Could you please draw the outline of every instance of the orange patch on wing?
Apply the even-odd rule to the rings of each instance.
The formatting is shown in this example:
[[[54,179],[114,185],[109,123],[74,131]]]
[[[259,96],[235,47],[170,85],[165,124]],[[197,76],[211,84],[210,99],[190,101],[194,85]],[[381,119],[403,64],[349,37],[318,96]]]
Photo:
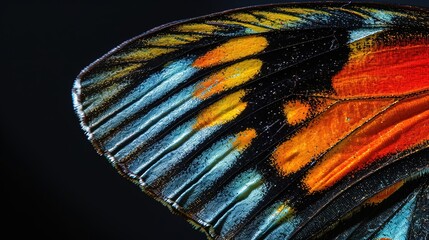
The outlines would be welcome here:
[[[405,181],[400,181],[396,183],[378,193],[366,201],[366,204],[372,205],[381,203],[383,201],[389,197],[403,186],[404,182]]]
[[[355,49],[351,54],[350,59],[346,66],[333,78],[332,84],[339,98],[355,97],[398,96],[429,89],[429,41],[424,40],[417,40],[411,44],[399,46],[382,46],[374,44],[368,48],[362,49]],[[366,42],[366,39],[361,40]]]
[[[331,186],[340,180],[349,173],[362,168],[380,158],[425,144],[429,143],[429,94],[421,94],[415,97],[403,100],[391,107],[371,121],[367,123],[338,144],[322,158],[318,164],[310,170],[303,182],[308,188],[310,192],[321,191]]]
[[[257,75],[260,71],[263,64],[261,60],[257,59],[250,59],[232,65],[218,72],[213,74],[206,79],[202,82],[198,84],[193,95],[200,99],[206,99],[214,95],[237,86],[241,85],[250,80]]]
[[[204,68],[222,64],[256,54],[263,51],[268,45],[268,42],[266,38],[261,36],[246,36],[244,37],[234,38],[212,50],[208,52],[204,55],[198,58],[193,64],[194,67],[200,68]]]
[[[250,145],[253,140],[257,135],[256,130],[254,129],[246,129],[246,130],[241,132],[237,134],[236,138],[233,143],[233,147],[239,151],[243,151]]]
[[[198,130],[206,127],[210,127],[218,125],[224,124],[234,119],[246,108],[247,104],[246,102],[241,101],[245,94],[245,90],[241,90],[226,96],[208,107],[201,112],[197,117],[195,125],[192,127],[196,130]]]
[[[355,101],[348,101],[334,105],[319,116],[306,127],[300,131],[294,136],[277,147],[272,156],[274,164],[284,176],[298,171],[312,160],[318,157],[336,144],[369,119],[376,115],[394,101],[386,98],[381,100]]]
[[[295,125],[302,122],[303,121],[310,115],[311,106],[307,103],[300,101],[290,101],[285,104],[283,109],[288,123],[292,125]]]

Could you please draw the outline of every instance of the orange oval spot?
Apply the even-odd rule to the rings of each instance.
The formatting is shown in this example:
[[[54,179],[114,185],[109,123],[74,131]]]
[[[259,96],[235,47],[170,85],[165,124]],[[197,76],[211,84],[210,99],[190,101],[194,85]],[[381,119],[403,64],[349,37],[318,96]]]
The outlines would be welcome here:
[[[205,80],[197,85],[194,95],[196,97],[204,100],[214,95],[237,86],[241,85],[250,80],[259,73],[261,68],[263,64],[261,60],[257,59],[250,59],[232,65],[218,72],[211,75]]]
[[[207,127],[209,127],[224,124],[234,119],[246,108],[247,104],[246,102],[242,102],[241,100],[245,95],[245,90],[240,90],[225,97],[216,102],[205,109],[197,116],[196,124],[192,127],[197,130]]]
[[[237,134],[236,138],[233,143],[233,147],[239,151],[243,151],[250,145],[253,140],[257,135],[256,130],[254,129],[246,129],[246,130],[241,132]]]
[[[264,50],[268,46],[268,42],[265,37],[259,36],[245,36],[247,37],[234,38],[212,50],[208,52],[204,55],[198,58],[193,64],[194,67],[203,68],[219,65],[225,63],[249,56],[256,54]]]
[[[302,122],[303,121],[310,115],[311,106],[307,103],[300,101],[290,101],[285,104],[283,109],[288,123],[292,125],[295,125]]]

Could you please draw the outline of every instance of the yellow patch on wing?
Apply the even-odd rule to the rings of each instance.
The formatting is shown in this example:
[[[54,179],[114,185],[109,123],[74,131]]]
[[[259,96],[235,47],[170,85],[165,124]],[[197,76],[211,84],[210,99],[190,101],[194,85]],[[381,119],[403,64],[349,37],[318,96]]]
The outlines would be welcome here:
[[[266,38],[261,36],[246,36],[244,37],[234,38],[212,50],[197,59],[193,64],[194,67],[203,68],[214,66],[229,62],[246,57],[254,55],[261,52],[268,46],[268,42]]]
[[[355,41],[349,44],[350,51],[349,58],[350,61],[364,61],[361,59],[363,59],[377,47],[377,38],[379,37],[379,33],[376,33],[364,38],[357,41]]]
[[[188,32],[205,33],[210,34],[219,29],[217,26],[201,23],[190,23],[192,24],[187,24],[181,25],[176,28],[177,31],[184,32]]]
[[[295,125],[300,123],[304,121],[310,114],[311,107],[309,104],[302,101],[289,101],[291,102],[287,102],[284,106],[284,113],[286,117],[287,122],[292,125]]]
[[[254,33],[262,33],[271,31],[272,29],[266,27],[254,25],[253,23],[240,22],[236,21],[224,20],[221,20],[216,22],[216,23],[223,24],[239,26],[243,27],[253,32]]]
[[[396,183],[378,193],[366,201],[365,204],[371,205],[375,205],[380,203],[389,197],[398,190],[404,185],[404,181],[400,181]]]
[[[246,13],[234,13],[236,14],[231,14],[229,17],[232,19],[239,21],[241,21],[251,23],[255,23],[259,22],[259,18],[258,20],[254,15]]]
[[[193,41],[196,41],[200,39],[200,36],[195,37],[187,35],[169,34],[165,35],[164,35],[148,39],[144,42],[148,45],[160,46],[169,47],[173,47],[177,45],[181,45],[189,43]]]
[[[113,58],[115,58],[126,61],[147,61],[171,52],[173,52],[177,49],[171,48],[160,48],[155,47],[151,48],[146,48],[138,49],[128,53],[122,54],[118,56],[114,56]]]
[[[92,89],[105,85],[110,84],[123,77],[129,74],[133,71],[138,69],[138,68],[142,66],[142,64],[138,63],[134,64],[131,64],[127,66],[123,67],[123,66],[113,68],[115,69],[110,69],[108,72],[102,73],[98,75],[93,76],[93,78],[100,79],[102,80],[97,81],[93,84],[88,86],[88,89]]]
[[[277,218],[276,222],[280,222],[283,220],[285,220],[294,216],[295,210],[286,203],[282,203],[281,205],[276,208],[276,210],[272,215],[273,218]]]
[[[318,157],[332,147],[366,121],[378,113],[391,104],[393,100],[379,100],[358,102],[350,101],[336,104],[321,114],[306,127],[302,129],[295,135],[277,147],[272,156],[273,163],[282,175],[286,175],[294,173],[298,171],[312,160]]]
[[[300,20],[301,18],[291,15],[282,13],[271,12],[261,11],[254,11],[253,14],[255,14],[264,18],[270,21],[266,21],[262,20],[261,21],[262,24],[270,26],[276,29],[279,29],[285,27],[286,25],[296,21]]]
[[[132,64],[128,66],[117,70],[118,71],[113,72],[110,76],[104,79],[106,81],[112,80],[115,79],[120,78],[130,73],[130,72],[135,70],[141,66],[141,64]]]
[[[180,35],[178,34],[177,38],[180,39],[185,40],[183,41],[193,42],[197,41],[205,37],[203,35],[187,34],[180,34]]]
[[[306,8],[277,8],[277,10],[286,12],[291,13],[306,15],[309,14],[319,14],[330,15],[330,13],[318,10]]]
[[[249,147],[253,140],[257,135],[256,130],[254,129],[246,129],[246,130],[241,132],[237,134],[235,139],[233,143],[232,144],[234,148],[235,149],[241,152],[245,150],[245,149]]]
[[[197,130],[205,128],[219,125],[227,123],[231,121],[244,111],[247,106],[246,102],[241,101],[245,94],[245,90],[241,90],[226,96],[205,109],[197,116],[196,124],[192,127]]]
[[[200,99],[206,99],[214,95],[243,84],[250,80],[259,73],[263,64],[262,60],[256,59],[250,59],[234,64],[211,75],[202,82],[198,84],[195,90],[194,96]]]

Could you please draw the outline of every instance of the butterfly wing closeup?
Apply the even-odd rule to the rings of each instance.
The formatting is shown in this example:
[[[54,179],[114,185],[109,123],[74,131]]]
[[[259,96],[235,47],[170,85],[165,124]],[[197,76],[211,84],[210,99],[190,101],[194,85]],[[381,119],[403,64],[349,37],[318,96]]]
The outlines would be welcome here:
[[[83,70],[76,80],[73,90],[74,104],[84,130],[99,153],[105,155],[121,174],[137,184],[148,194],[201,229],[211,239],[423,239],[429,237],[429,147],[429,11],[424,9],[370,4],[306,3],[261,6],[234,10],[166,25],[125,42]]]

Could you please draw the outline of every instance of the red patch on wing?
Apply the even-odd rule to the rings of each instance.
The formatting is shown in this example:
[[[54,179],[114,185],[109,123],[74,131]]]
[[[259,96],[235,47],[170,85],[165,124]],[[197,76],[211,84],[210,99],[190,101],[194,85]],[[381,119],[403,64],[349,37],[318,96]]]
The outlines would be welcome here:
[[[371,96],[369,97],[383,96],[402,95],[429,89],[429,44],[427,40],[420,40],[410,45],[398,46],[376,47],[365,54],[356,53],[357,56],[351,56],[350,60],[344,68],[333,79],[332,84],[338,96],[343,98]]]

